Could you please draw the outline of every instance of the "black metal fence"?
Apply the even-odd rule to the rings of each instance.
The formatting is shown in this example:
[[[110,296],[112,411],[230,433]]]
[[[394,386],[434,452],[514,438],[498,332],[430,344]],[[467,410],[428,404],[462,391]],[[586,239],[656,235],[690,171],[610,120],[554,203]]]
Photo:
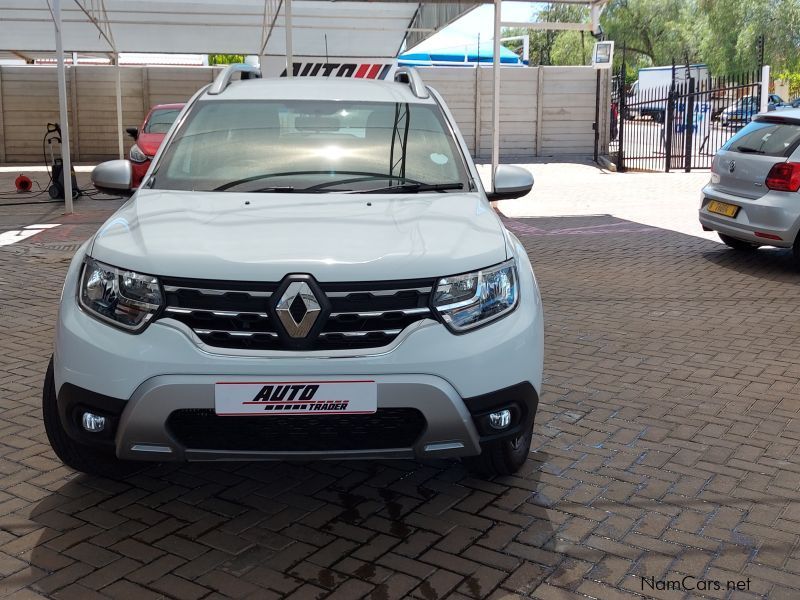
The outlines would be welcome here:
[[[708,169],[717,150],[758,112],[761,102],[760,70],[738,76],[708,77],[701,80],[693,77],[677,82],[676,74],[681,67],[676,67],[673,71],[671,84],[663,87],[640,90],[633,93],[624,85],[621,76],[615,77],[612,93],[612,116],[610,153],[620,171],[631,170],[658,171]]]

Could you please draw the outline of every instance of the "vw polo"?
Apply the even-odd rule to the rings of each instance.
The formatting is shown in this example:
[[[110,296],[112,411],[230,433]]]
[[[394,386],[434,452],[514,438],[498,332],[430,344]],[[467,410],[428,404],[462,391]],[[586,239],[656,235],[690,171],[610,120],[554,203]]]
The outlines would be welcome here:
[[[800,188],[800,108],[759,114],[719,150],[713,159],[710,182],[703,188],[699,217],[702,227],[708,231],[716,231],[723,243],[742,252],[754,251],[764,245],[792,249],[795,264],[800,266],[800,204],[797,199]]]
[[[124,473],[138,461],[179,461],[461,457],[479,474],[513,473],[525,464],[542,382],[543,318],[540,296],[528,256],[518,240],[504,228],[488,201],[528,194],[534,181],[528,171],[502,164],[493,175],[493,189],[487,194],[452,116],[439,95],[411,69],[398,69],[394,82],[264,78],[252,67],[233,65],[191,99],[172,126],[137,192],[77,251],[66,276],[57,323],[55,349],[44,383],[43,412],[48,438],[60,459],[75,470],[112,476]],[[93,170],[96,188],[129,194],[132,170],[128,161],[109,161]]]

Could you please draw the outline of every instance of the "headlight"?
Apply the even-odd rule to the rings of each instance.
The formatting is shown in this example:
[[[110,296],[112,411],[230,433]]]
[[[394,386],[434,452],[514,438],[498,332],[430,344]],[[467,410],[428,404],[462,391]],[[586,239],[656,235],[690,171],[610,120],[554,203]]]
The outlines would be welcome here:
[[[442,278],[437,284],[434,294],[434,306],[445,322],[455,332],[463,332],[483,325],[510,313],[518,304],[518,281],[515,261],[513,260],[472,273]]]
[[[79,292],[79,300],[81,307],[100,319],[132,332],[138,332],[146,326],[160,307],[163,301],[159,283],[156,277],[124,270],[87,258],[83,268]]]
[[[143,163],[150,159],[142,152],[138,145],[134,144],[131,148],[129,153],[129,157],[132,162],[139,163]]]

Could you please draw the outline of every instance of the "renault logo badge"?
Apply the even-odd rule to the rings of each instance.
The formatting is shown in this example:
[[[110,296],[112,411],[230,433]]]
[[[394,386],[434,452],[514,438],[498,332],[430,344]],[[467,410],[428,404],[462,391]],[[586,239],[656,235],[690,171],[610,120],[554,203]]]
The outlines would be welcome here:
[[[729,163],[728,168],[730,173],[733,173],[735,170],[736,165],[735,160],[731,160]]]
[[[293,338],[303,338],[307,336],[313,327],[321,313],[321,306],[311,287],[305,281],[294,281],[289,284],[275,307],[277,315],[287,334]]]

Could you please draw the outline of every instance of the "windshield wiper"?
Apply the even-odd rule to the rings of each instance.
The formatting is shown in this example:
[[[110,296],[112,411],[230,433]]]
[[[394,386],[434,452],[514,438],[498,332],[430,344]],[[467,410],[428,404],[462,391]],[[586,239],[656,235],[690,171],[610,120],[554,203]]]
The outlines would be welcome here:
[[[409,181],[414,181],[407,178],[379,173],[340,170],[336,171],[326,170],[310,170],[306,171],[295,171],[266,173],[252,176],[232,181],[221,185],[210,191],[224,191],[242,184],[269,178],[285,176],[308,175],[341,175],[358,176],[354,179],[343,179],[325,182],[298,191],[308,192],[328,186],[346,183],[353,181],[373,179],[399,179]]]
[[[430,184],[417,182],[415,183],[406,183],[398,185],[388,186],[364,190],[355,190],[348,193],[359,193],[363,194],[378,193],[414,193],[432,191],[460,190],[464,187],[463,183],[457,182]]]
[[[337,185],[356,183],[366,181],[382,180],[394,181],[392,180],[402,181],[406,184],[421,184],[422,182],[402,176],[377,173],[360,173],[358,177],[344,179],[319,183],[300,190],[298,191],[306,193],[316,192],[329,187]],[[340,171],[337,173],[357,173],[355,172],[346,172]],[[349,192],[355,190],[339,190],[343,192]]]
[[[295,188],[292,186],[278,186],[274,187],[269,187],[261,188],[254,190],[247,190],[246,194],[247,193],[291,193],[295,191]]]
[[[737,146],[736,149],[738,151],[744,153],[765,154],[765,152],[759,149],[747,146]]]

